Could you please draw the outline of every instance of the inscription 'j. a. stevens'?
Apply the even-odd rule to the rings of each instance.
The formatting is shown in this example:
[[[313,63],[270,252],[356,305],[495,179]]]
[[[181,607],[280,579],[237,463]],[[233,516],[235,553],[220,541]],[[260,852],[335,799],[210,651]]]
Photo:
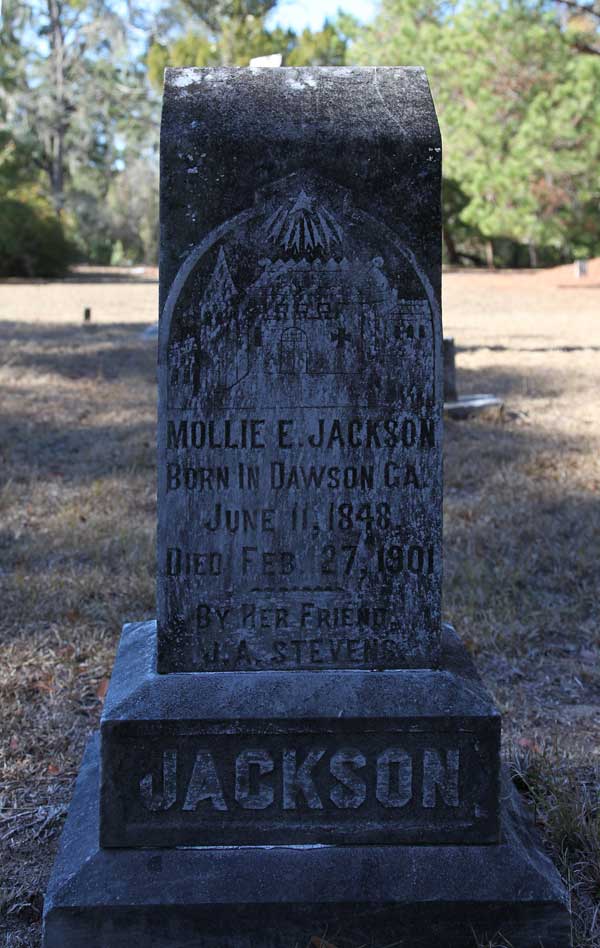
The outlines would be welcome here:
[[[348,192],[310,175],[295,174],[264,191],[256,205],[214,231],[187,258],[173,284],[161,317],[159,362],[162,405],[159,439],[159,668],[166,671],[288,668],[432,666],[437,662],[440,630],[441,539],[441,398],[439,378],[440,319],[435,295],[406,237],[401,238],[353,204]]]

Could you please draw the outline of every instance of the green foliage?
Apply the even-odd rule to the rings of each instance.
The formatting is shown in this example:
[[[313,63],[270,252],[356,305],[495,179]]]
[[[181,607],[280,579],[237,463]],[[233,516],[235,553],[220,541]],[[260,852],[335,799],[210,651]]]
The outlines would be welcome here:
[[[0,133],[0,232],[0,277],[20,276],[25,277],[54,277],[63,275],[75,255],[75,246],[67,236],[62,222],[45,196],[32,168],[31,154],[8,133]]]
[[[537,0],[470,0],[455,7],[418,0],[384,0],[381,13],[350,48],[353,61],[375,64],[423,64],[427,69],[442,128],[444,145],[446,251],[453,246],[459,257],[461,244],[468,256],[476,246],[475,258],[495,253],[501,264],[523,260],[518,248],[527,248],[529,263],[550,262],[576,254],[593,255],[600,253],[600,229],[594,210],[600,200],[600,183],[597,171],[600,154],[600,56],[581,56],[574,50],[571,31],[562,28],[555,11]],[[459,209],[455,201],[458,191],[465,199]]]
[[[0,136],[0,199],[27,205],[31,212],[9,208],[11,220],[19,213],[27,217],[27,234],[39,219],[42,229],[59,220],[85,259],[104,263],[114,259],[150,262],[156,258],[157,176],[159,97],[165,66],[247,65],[251,58],[280,52],[286,66],[361,64],[374,65],[422,64],[427,68],[444,138],[445,255],[448,262],[519,266],[600,254],[600,175],[600,54],[600,8],[597,0],[571,0],[566,8],[543,0],[384,0],[377,16],[367,27],[342,12],[319,30],[297,33],[268,25],[278,0],[166,0],[151,12],[137,0],[4,0],[0,55],[0,118],[11,133]]]
[[[277,53],[284,55],[293,47],[295,40],[294,32],[278,29],[268,30],[265,24],[266,18],[276,4],[276,0],[223,0],[215,3],[208,0],[183,0],[183,7],[187,16],[177,16],[177,10],[172,11],[170,35],[161,40],[156,38],[150,46],[146,60],[149,78],[155,88],[161,89],[165,66],[195,66],[199,67],[225,65],[247,66],[251,58]],[[189,28],[189,14],[192,14],[193,28]]]
[[[32,159],[28,149],[15,140],[14,136],[9,131],[0,131],[0,196],[10,196],[21,186],[30,184],[34,178],[34,173],[32,169]]]
[[[56,215],[72,235],[81,255],[92,261],[103,262],[110,258],[112,243],[120,237],[119,222],[111,218],[108,197],[113,183],[123,172],[125,154],[133,154],[147,162],[147,177],[154,175],[158,142],[158,100],[147,87],[141,49],[132,54],[132,20],[140,15],[136,0],[63,0],[58,4],[43,0],[5,0],[6,17],[11,26],[8,40],[0,42],[0,65],[9,64],[10,68],[0,81],[0,102],[12,135],[25,159],[26,176],[51,203]],[[40,208],[35,206],[35,214],[28,217],[28,227],[32,227]]]
[[[157,90],[162,88],[164,69],[168,66],[216,66],[220,65],[247,66],[250,59],[277,53],[282,54],[284,66],[324,65],[344,65],[349,36],[344,34],[344,28],[351,30],[354,22],[347,18],[339,18],[339,23],[324,22],[322,30],[314,32],[306,28],[298,37],[292,30],[284,30],[278,27],[270,29],[266,27],[266,17],[276,4],[271,0],[239,0],[233,3],[210,4],[202,0],[185,0],[185,5],[199,20],[198,28],[175,31],[176,35],[166,40],[155,39],[148,50],[146,62],[150,81]]]
[[[469,203],[469,199],[457,182],[449,177],[444,177],[442,184],[442,203],[444,211],[444,247],[447,263],[454,265],[469,263],[483,266],[484,262],[480,250],[483,236],[478,229],[471,227],[463,221],[462,216]]]
[[[159,190],[158,167],[149,165],[145,158],[133,157],[125,163],[124,170],[114,177],[107,195],[106,208],[110,223],[110,235],[120,246],[122,259],[131,263],[152,262],[158,259],[158,196]]]
[[[254,20],[264,21],[266,17],[277,5],[278,0],[182,0],[184,9],[197,18],[213,33],[219,33],[224,23],[228,21],[234,21],[242,23]]]
[[[162,89],[164,69],[168,66],[176,67],[191,66],[199,67],[225,65],[247,66],[251,58],[277,53],[281,53],[285,56],[288,50],[293,48],[294,34],[280,29],[268,31],[260,21],[253,19],[249,22],[229,21],[224,23],[219,36],[213,39],[205,32],[191,31],[167,44],[154,42],[147,53],[147,65],[149,78],[155,88]]]
[[[2,223],[0,230],[0,277],[18,276],[27,277],[58,277],[63,275],[74,257],[74,247],[66,238],[60,221],[48,203],[41,200],[34,195],[30,195],[29,202],[12,198],[0,198],[0,216]]]
[[[347,40],[331,22],[325,21],[322,30],[316,32],[306,29],[299,36],[296,44],[286,58],[285,65],[294,66],[344,65],[346,56]]]

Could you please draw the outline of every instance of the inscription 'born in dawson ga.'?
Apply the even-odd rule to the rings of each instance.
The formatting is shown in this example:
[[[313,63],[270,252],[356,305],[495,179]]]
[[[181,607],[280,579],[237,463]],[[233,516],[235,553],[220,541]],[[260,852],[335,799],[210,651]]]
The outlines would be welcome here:
[[[433,292],[412,254],[376,221],[362,215],[360,227],[349,195],[329,183],[312,180],[308,193],[299,176],[256,203],[242,223],[225,224],[184,262],[161,315],[159,360],[163,411],[160,415],[158,658],[159,671],[261,669],[289,667],[430,666],[439,659],[441,567],[441,392],[435,363],[441,343],[440,319]],[[335,634],[336,623],[326,623],[344,607],[361,620],[339,632],[352,648],[307,643],[321,634]],[[303,602],[312,603],[317,621],[312,629],[302,618]],[[276,635],[265,634],[262,617],[273,614]]]

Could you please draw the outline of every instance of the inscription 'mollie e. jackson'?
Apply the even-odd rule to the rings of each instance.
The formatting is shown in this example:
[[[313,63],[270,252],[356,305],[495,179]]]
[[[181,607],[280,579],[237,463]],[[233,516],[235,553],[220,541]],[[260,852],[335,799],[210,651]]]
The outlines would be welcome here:
[[[431,666],[437,662],[439,645],[441,561],[441,396],[438,376],[440,322],[434,294],[406,237],[402,239],[354,205],[348,192],[310,175],[295,174],[262,192],[256,205],[214,231],[189,255],[173,284],[161,318],[160,351],[161,398],[159,484],[159,668],[165,671],[282,668]]]

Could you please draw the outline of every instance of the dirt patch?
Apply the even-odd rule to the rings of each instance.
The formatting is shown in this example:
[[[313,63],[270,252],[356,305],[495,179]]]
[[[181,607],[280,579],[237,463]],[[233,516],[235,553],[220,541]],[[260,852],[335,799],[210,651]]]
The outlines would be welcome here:
[[[154,615],[155,457],[155,343],[141,340],[140,328],[156,319],[156,284],[131,281],[111,270],[96,283],[0,284],[0,397],[2,408],[0,439],[0,575],[2,664],[0,668],[0,843],[1,847],[0,920],[10,947],[39,945],[42,898],[85,740],[97,723],[122,622]],[[535,801],[546,840],[573,890],[578,947],[600,945],[600,822],[596,788],[600,756],[600,654],[598,556],[600,545],[600,418],[597,407],[600,348],[600,290],[557,289],[534,274],[487,274],[450,272],[445,279],[445,332],[456,339],[459,392],[493,392],[506,401],[502,419],[447,423],[445,453],[445,617],[456,626],[503,711],[506,752],[520,754],[523,784]],[[83,305],[92,306],[92,327],[81,326]]]
[[[145,324],[155,322],[158,317],[158,293],[157,272],[155,268],[136,268],[130,269],[114,267],[98,268],[81,267],[75,269],[68,279],[61,281],[50,281],[12,280],[0,281],[0,320],[26,322],[32,324],[56,324],[83,325],[85,309],[91,309],[91,326],[134,323]]]
[[[582,289],[600,289],[600,257],[585,261],[537,271],[536,276],[537,283],[560,288],[565,287],[572,287]]]

